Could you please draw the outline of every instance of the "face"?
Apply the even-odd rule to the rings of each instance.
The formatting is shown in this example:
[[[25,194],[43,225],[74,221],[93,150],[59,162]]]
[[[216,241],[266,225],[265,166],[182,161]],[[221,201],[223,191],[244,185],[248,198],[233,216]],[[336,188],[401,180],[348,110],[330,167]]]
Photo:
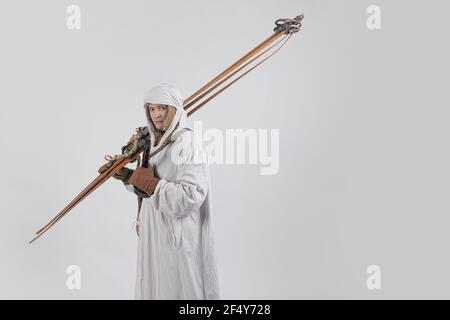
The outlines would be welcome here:
[[[163,123],[166,118],[168,111],[168,107],[167,105],[157,104],[148,104],[147,106],[150,117],[157,130],[162,130],[163,126]]]

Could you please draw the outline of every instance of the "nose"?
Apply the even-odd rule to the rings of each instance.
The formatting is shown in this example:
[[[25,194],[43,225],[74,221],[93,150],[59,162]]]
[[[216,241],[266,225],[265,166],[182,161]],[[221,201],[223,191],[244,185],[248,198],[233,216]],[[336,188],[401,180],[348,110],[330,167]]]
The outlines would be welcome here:
[[[162,112],[159,110],[155,110],[155,114],[154,115],[155,119],[159,121],[160,120],[162,120]]]

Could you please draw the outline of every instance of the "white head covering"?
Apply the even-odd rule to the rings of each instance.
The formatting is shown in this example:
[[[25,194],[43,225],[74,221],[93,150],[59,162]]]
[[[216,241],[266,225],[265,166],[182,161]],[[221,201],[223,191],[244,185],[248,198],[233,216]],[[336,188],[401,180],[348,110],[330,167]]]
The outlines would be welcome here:
[[[148,128],[152,142],[152,148],[158,147],[166,141],[170,137],[172,142],[176,139],[178,135],[182,133],[187,128],[187,114],[183,107],[183,98],[179,89],[167,83],[163,83],[154,87],[148,91],[144,98],[144,107],[147,119]],[[156,129],[151,119],[150,115],[146,106],[148,103],[168,105],[174,107],[176,111],[174,116],[168,127],[163,134]],[[156,138],[162,134],[162,135],[157,144],[155,144]],[[166,124],[167,118],[169,115],[169,111],[166,118],[163,123]]]

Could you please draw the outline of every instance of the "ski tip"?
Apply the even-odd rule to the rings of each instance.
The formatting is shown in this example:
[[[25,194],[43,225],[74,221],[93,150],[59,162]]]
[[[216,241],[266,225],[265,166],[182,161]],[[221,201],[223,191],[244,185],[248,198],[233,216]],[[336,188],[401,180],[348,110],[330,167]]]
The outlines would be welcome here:
[[[33,239],[28,242],[28,244],[31,244],[41,236],[41,234],[38,235],[33,238]]]

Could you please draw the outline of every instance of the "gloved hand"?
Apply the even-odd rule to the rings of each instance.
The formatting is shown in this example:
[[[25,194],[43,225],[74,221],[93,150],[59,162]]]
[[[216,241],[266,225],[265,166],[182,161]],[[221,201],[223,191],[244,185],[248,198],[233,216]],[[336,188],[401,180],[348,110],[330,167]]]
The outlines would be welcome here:
[[[159,179],[154,176],[152,168],[137,167],[136,169],[129,179],[128,183],[133,185],[146,193],[150,196],[154,191],[160,179]]]
[[[134,170],[124,167],[118,171],[113,177],[117,179],[122,181],[124,184],[128,184],[128,181],[132,174],[133,174]],[[113,163],[114,162],[110,161],[109,162],[102,166],[98,169],[98,173],[101,174],[107,170]]]

